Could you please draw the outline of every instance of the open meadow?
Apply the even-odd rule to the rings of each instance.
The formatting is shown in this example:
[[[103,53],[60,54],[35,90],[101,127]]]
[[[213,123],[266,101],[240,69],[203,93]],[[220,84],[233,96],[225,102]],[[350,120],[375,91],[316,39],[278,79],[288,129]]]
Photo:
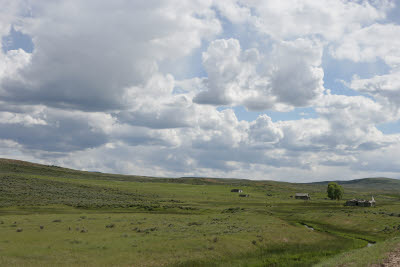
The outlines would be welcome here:
[[[12,160],[0,159],[0,266],[212,266],[313,266],[363,266],[381,261],[385,254],[400,243],[400,181],[381,178],[358,180],[342,183],[345,193],[342,201],[327,200],[326,192],[327,183],[298,184],[268,181],[198,178],[182,178],[172,179],[136,176],[128,176],[79,171]],[[376,201],[376,207],[344,207],[345,201],[356,197],[370,199],[373,195]],[[311,201],[300,200],[293,197],[298,192],[311,194]],[[242,189],[243,193],[230,192],[235,188]],[[247,193],[249,197],[238,197]]]

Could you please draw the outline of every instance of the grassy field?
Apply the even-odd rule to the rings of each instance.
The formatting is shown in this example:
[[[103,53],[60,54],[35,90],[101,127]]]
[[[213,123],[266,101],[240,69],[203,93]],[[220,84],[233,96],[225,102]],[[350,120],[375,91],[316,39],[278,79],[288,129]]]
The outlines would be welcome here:
[[[0,159],[0,266],[218,266],[313,266],[364,266],[370,263],[381,261],[385,254],[400,242],[400,181],[382,178],[364,179],[341,183],[345,190],[344,201],[326,200],[326,183],[296,184],[267,181],[255,181],[230,179],[194,178],[180,178],[172,179],[152,177],[118,175],[79,171],[52,166],[47,166],[12,160]],[[369,198],[374,195],[378,206],[368,208],[344,207],[345,200],[355,198]],[[308,201],[293,199],[295,192],[306,192],[311,194],[312,199]],[[250,197],[239,197],[238,193],[230,193],[233,188],[241,188]]]

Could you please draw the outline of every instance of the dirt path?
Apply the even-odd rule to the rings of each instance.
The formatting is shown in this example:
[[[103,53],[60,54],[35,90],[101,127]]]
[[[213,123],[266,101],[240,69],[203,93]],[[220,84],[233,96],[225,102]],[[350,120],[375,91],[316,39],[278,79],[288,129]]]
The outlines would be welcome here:
[[[400,247],[397,248],[397,249],[392,252],[388,254],[388,256],[384,261],[382,264],[375,264],[370,267],[399,267],[400,265]]]

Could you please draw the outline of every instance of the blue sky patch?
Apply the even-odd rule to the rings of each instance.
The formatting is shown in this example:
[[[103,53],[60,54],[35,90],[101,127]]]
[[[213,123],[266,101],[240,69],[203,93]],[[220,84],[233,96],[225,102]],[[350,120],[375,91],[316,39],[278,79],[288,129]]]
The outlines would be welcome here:
[[[8,35],[4,36],[2,39],[2,46],[3,52],[8,52],[6,51],[13,50],[22,49],[28,53],[32,53],[34,49],[34,45],[32,40],[30,36],[22,33],[23,32],[18,31],[12,26]]]

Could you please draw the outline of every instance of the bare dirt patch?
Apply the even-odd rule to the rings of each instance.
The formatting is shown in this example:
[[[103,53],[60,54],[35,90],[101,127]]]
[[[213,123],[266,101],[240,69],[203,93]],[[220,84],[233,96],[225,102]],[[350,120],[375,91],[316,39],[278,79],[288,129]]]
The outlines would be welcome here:
[[[385,259],[383,263],[371,265],[371,267],[396,267],[400,266],[400,247],[397,247],[396,250],[393,251],[389,253],[387,258]]]

